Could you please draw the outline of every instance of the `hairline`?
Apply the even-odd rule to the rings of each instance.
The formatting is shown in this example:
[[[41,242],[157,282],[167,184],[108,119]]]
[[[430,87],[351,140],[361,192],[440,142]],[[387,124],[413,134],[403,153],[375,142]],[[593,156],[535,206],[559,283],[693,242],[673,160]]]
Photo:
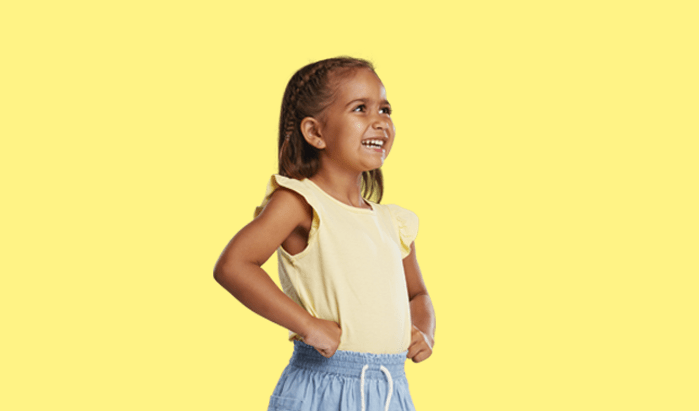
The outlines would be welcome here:
[[[317,116],[309,116],[321,122],[325,122],[325,115],[327,110],[337,99],[337,91],[339,90],[341,82],[352,76],[354,76],[359,70],[364,69],[371,71],[381,81],[374,68],[370,66],[358,65],[359,66],[338,67],[328,73],[328,79],[327,77],[328,84],[327,86],[330,91],[330,97]],[[336,73],[341,70],[344,73]]]

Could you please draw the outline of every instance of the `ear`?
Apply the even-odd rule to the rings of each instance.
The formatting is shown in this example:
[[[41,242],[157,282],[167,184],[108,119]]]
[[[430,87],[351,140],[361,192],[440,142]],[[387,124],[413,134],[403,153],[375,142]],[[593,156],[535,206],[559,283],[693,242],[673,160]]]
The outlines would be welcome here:
[[[307,117],[302,120],[300,125],[300,129],[305,139],[309,144],[318,149],[323,149],[326,145],[324,140],[321,135],[320,128],[321,124],[318,120],[312,117]]]

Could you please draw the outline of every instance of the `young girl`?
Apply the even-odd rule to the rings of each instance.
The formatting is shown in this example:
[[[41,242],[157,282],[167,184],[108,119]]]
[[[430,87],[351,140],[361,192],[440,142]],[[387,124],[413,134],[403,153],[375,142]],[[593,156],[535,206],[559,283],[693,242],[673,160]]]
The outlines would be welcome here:
[[[435,323],[434,311],[417,262],[414,240],[417,233],[418,220],[415,214],[398,206],[379,204],[383,193],[383,181],[380,169],[394,142],[395,131],[384,87],[370,62],[345,57],[324,60],[304,66],[289,80],[282,103],[279,133],[279,174],[272,176],[263,204],[255,211],[255,219],[236,234],[224,250],[215,267],[215,279],[249,309],[290,330],[290,340],[294,340],[294,352],[273,393],[268,410],[310,411],[314,410],[414,410],[404,370],[406,357],[417,363],[430,357],[434,343]],[[283,293],[260,267],[276,249]]]

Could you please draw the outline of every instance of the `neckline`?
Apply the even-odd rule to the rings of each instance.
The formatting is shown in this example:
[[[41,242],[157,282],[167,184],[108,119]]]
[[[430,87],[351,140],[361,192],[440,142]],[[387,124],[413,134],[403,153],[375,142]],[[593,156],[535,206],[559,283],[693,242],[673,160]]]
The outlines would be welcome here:
[[[370,205],[371,209],[357,207],[349,205],[335,198],[325,191],[310,179],[306,177],[305,181],[307,181],[320,192],[327,197],[333,202],[337,204],[342,207],[354,212],[366,214],[374,214],[375,210],[376,204],[370,201],[363,198],[366,203]]]

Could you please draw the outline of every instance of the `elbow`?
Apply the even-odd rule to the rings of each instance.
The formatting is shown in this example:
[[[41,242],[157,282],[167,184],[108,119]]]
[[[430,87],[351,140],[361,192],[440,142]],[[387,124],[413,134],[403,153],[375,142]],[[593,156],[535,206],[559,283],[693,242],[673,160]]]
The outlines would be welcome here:
[[[229,283],[234,271],[232,267],[227,264],[223,264],[219,261],[214,268],[213,272],[215,281],[222,285],[225,283]]]
[[[242,274],[246,272],[244,264],[236,260],[228,260],[227,262],[219,261],[214,268],[213,272],[215,281],[216,281],[227,289],[238,282]]]
[[[220,284],[221,282],[222,276],[224,275],[220,270],[214,269],[213,276],[214,276],[214,280]]]

